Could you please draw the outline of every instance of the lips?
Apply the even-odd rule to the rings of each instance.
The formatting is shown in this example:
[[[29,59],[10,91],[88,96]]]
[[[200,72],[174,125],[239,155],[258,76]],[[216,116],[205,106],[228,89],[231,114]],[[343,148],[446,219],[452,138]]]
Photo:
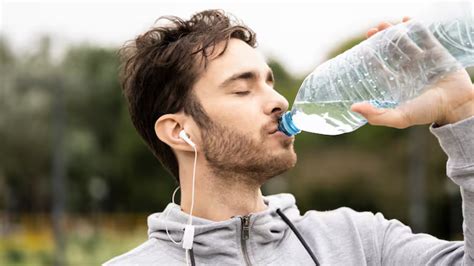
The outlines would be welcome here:
[[[278,129],[278,121],[273,120],[264,125],[262,129],[262,133],[265,134],[271,135],[276,133],[281,132]]]
[[[277,132],[278,130],[278,124],[275,124],[275,122],[274,122],[267,124],[264,128],[265,132],[267,132],[269,134],[273,134]]]
[[[276,129],[272,129],[269,133],[269,134],[273,134],[277,132],[278,130],[278,128],[274,128]]]

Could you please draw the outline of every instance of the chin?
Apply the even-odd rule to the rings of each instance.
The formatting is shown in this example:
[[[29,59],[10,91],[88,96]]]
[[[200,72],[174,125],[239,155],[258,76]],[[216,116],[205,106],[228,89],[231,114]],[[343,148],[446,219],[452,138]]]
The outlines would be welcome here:
[[[270,179],[280,175],[286,172],[292,168],[296,165],[297,157],[295,153],[294,153],[289,156],[287,156],[284,158],[278,158],[278,167],[275,167],[273,172],[269,175],[267,177],[265,180],[266,181]]]
[[[291,159],[290,166],[288,169],[295,167],[295,166],[297,162],[297,155],[294,151],[293,149],[292,151],[292,155]]]
[[[283,172],[284,172],[292,168],[296,165],[297,159],[297,155],[294,150],[292,145],[291,144],[291,148],[289,148],[274,157],[275,158],[275,162],[277,162],[281,165],[282,171]]]

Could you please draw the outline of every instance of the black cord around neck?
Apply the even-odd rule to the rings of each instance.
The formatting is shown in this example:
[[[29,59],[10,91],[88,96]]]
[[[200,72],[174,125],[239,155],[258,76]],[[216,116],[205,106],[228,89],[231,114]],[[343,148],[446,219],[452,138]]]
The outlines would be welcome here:
[[[197,265],[195,263],[195,259],[193,249],[191,249],[189,250],[190,254],[191,265],[193,266]]]
[[[311,257],[315,264],[315,265],[319,266],[320,264],[318,260],[313,252],[304,239],[299,232],[287,217],[287,216],[283,214],[283,212],[279,209],[277,209],[276,212],[290,228],[297,237],[308,253]]]

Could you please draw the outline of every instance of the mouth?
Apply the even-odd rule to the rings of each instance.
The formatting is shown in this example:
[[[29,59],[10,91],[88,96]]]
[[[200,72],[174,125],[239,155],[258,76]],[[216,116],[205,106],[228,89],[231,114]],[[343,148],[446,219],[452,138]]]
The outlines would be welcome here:
[[[283,132],[278,130],[278,128],[275,129],[269,132],[269,136],[274,137],[285,139],[293,139],[293,136],[288,136],[284,133]]]
[[[278,123],[272,122],[274,123],[269,124],[266,128],[266,133],[267,131],[268,136],[280,138],[286,139],[293,138],[288,136],[287,135],[278,129]]]
[[[269,131],[269,133],[270,135],[278,132],[278,128],[277,127]]]

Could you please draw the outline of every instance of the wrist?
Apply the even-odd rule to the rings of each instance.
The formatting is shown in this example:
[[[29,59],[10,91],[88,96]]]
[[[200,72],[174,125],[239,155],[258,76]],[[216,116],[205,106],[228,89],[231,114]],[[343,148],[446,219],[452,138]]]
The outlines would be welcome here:
[[[435,125],[442,126],[448,124],[452,124],[468,118],[474,116],[474,96],[473,99],[465,102],[461,105],[456,107],[451,110],[447,110],[442,118],[435,121]]]

